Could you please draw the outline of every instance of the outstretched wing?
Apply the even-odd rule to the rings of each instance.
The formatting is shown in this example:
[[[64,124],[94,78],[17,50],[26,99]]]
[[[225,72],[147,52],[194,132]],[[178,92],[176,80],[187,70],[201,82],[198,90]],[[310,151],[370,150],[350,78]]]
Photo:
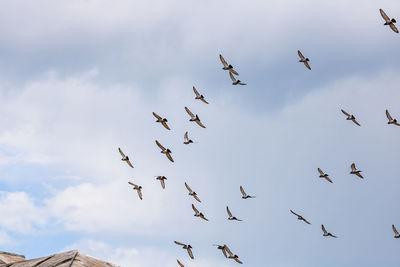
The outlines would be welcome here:
[[[126,156],[125,155],[119,147],[118,150],[122,157],[125,158]]]
[[[242,263],[239,259],[235,257],[234,260],[240,264],[242,264]]]
[[[323,224],[321,226],[322,231],[326,234],[327,232]]]
[[[177,241],[174,241],[174,243],[178,245],[184,246],[186,245],[182,243]]]
[[[363,179],[363,176],[358,172],[354,174],[358,175],[357,176]]]
[[[166,155],[168,159],[172,162],[174,162],[174,161],[170,153],[168,152],[166,152]]]
[[[324,172],[319,168],[318,167],[318,172],[322,175],[324,175]]]
[[[327,176],[328,177],[324,177],[328,182],[333,183],[333,181]]]
[[[246,196],[246,194],[242,186],[240,186],[240,190],[243,196]]]
[[[355,163],[352,163],[351,166],[352,171],[356,171],[357,170],[355,166]]]
[[[350,114],[345,111],[342,109],[341,108],[342,114],[343,112],[346,116],[350,116]]]
[[[192,193],[193,192],[186,182],[185,181],[185,186],[190,193]]]
[[[134,168],[130,161],[128,160],[126,160],[127,164],[132,168]]]
[[[389,25],[392,30],[396,33],[399,33],[399,31],[395,25],[393,24],[395,23],[390,23]]]
[[[381,9],[379,10],[381,15],[385,21],[386,21],[390,20],[388,16],[387,17],[386,13]]]
[[[137,185],[131,182],[129,182],[127,183],[133,186],[133,187],[137,187]]]
[[[304,65],[310,70],[311,70],[311,68],[308,62],[306,61],[304,61]]]
[[[194,259],[194,257],[191,249],[190,249],[188,246],[187,251],[191,259]]]
[[[154,112],[153,111],[154,118],[155,116],[158,120],[162,120],[162,118]]]
[[[352,120],[356,125],[361,126],[357,121],[356,119],[352,119]]]
[[[201,101],[207,104],[209,104],[204,98],[203,96],[202,98],[200,98]]]
[[[393,120],[388,110],[386,110],[386,115],[389,121],[392,121]]]
[[[160,182],[163,189],[165,189],[165,183],[164,179],[161,179]]]
[[[396,226],[392,225],[393,232],[396,233],[394,234],[398,236],[399,234],[399,233],[395,227]]]
[[[142,194],[141,189],[138,189],[137,192],[140,199],[142,200]]]
[[[232,213],[230,211],[228,206],[227,205],[226,209],[229,216],[230,217],[232,217]]]
[[[184,135],[184,141],[187,142],[189,141],[188,134],[188,133],[187,131]]]
[[[236,82],[236,80],[232,73],[230,71],[229,73],[230,77],[233,82]]]
[[[229,255],[232,256],[233,256],[233,253],[232,253],[227,245],[224,245],[224,248]]]
[[[292,210],[290,210],[291,213],[299,217],[300,215],[296,213]]]
[[[197,201],[201,203],[201,201],[197,195],[196,194],[192,196],[197,200]]]
[[[165,121],[161,121],[161,123],[167,130],[171,130],[170,129],[166,122]]]
[[[186,107],[185,108],[186,112],[192,117],[195,117],[193,113]]]
[[[184,266],[177,258],[177,263],[178,263],[180,267],[184,267]]]
[[[157,140],[155,141],[157,145],[162,151],[166,150],[165,147],[163,147]]]
[[[227,63],[221,54],[220,53],[219,57],[221,61],[224,66],[224,67],[228,67],[228,64]]]
[[[298,54],[301,60],[304,60],[305,58],[301,52],[299,51],[301,50],[298,50]]]
[[[206,128],[201,122],[198,118],[197,120],[194,121],[201,127],[204,128]]]
[[[193,205],[195,204],[192,204],[192,208],[195,212],[197,215],[199,212],[195,206]]]
[[[200,97],[200,94],[199,93],[193,85],[193,90],[197,97]]]

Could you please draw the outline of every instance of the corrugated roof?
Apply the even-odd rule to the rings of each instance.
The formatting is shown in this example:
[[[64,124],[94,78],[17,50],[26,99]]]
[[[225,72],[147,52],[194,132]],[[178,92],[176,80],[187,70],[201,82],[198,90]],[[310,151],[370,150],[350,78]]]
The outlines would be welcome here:
[[[75,250],[70,251],[49,256],[36,259],[28,260],[6,264],[0,264],[0,267],[117,267],[119,266],[109,263],[105,262],[95,258],[82,254]]]

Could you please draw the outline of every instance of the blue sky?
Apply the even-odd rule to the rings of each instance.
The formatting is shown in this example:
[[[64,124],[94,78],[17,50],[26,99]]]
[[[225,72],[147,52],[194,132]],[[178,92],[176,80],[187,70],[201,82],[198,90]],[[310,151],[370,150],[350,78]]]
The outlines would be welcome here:
[[[400,18],[400,4],[395,1],[338,1],[330,3],[312,0],[302,1],[133,1],[41,1],[5,1],[0,4],[0,181],[0,249],[33,258],[72,249],[125,266],[176,266],[177,257],[187,266],[235,266],[235,262],[226,260],[211,244],[226,243],[249,266],[397,266],[399,242],[393,238],[392,223],[400,227],[400,216],[397,211],[399,179],[398,174],[399,128],[387,124],[385,109],[389,109],[393,117],[400,118],[399,66],[398,35],[385,26],[379,12],[380,7],[391,17]],[[220,52],[237,69],[246,87],[233,87],[218,58]],[[193,216],[192,203],[184,186],[185,180],[198,193],[203,202],[197,206],[211,221],[203,222]],[[156,139],[172,149],[175,163],[171,164],[153,143]],[[203,129],[188,121],[185,105],[200,116],[207,128]],[[196,259],[190,260],[184,250],[173,244],[174,240],[191,243]],[[172,131],[167,131],[154,122],[153,111],[168,118]],[[143,202],[127,185],[128,180],[143,185]],[[135,167],[131,169],[119,159],[118,146],[129,155]],[[192,85],[205,95],[210,104],[206,105],[193,99]],[[297,49],[310,58],[311,72],[298,62]],[[352,161],[363,171],[365,179],[361,180],[349,174]],[[362,126],[358,127],[345,120],[341,108],[355,115]],[[334,183],[330,185],[318,178],[318,166],[331,175]],[[237,223],[226,220],[226,204],[243,222]],[[289,213],[290,208],[305,216],[313,225],[301,223]],[[245,201],[240,198],[239,185],[258,198]],[[322,238],[321,223],[339,239]],[[168,176],[165,191],[153,177],[157,175]],[[198,143],[188,146],[182,145],[185,131]]]

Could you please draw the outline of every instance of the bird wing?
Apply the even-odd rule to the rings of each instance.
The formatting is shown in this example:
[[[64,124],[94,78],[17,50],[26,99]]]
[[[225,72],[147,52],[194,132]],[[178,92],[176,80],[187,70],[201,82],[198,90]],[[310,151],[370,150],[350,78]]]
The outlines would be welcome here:
[[[174,161],[170,153],[168,152],[166,152],[166,155],[168,159],[172,162],[174,162]]]
[[[129,182],[127,183],[133,186],[133,187],[137,187],[137,185],[131,182]]]
[[[200,94],[199,93],[193,85],[193,90],[197,97],[200,97]]]
[[[229,216],[232,217],[232,213],[230,211],[228,206],[227,205],[226,209]]]
[[[304,64],[310,71],[311,69],[311,68],[308,62],[306,61],[305,60]]]
[[[224,66],[224,67],[228,67],[228,64],[227,63],[221,54],[220,53],[219,57],[221,61]]]
[[[324,177],[328,182],[333,183],[333,181],[327,176],[328,177]]]
[[[193,196],[197,201],[201,203],[201,201],[197,195],[193,195]]]
[[[355,174],[359,177],[363,179],[363,176],[358,172]]]
[[[230,71],[228,72],[230,72],[238,76],[239,76],[238,72],[236,71],[232,68],[228,70]]]
[[[392,30],[397,33],[399,33],[399,31],[395,25],[393,24],[395,23],[390,23],[389,25]]]
[[[300,217],[300,215],[296,213],[292,210],[290,210],[291,213],[299,217]]]
[[[186,182],[185,181],[185,186],[190,193],[192,193],[193,192]]]
[[[152,112],[154,116],[155,117],[159,120],[162,120],[162,118],[154,112]]]
[[[194,257],[191,249],[190,249],[188,246],[187,251],[191,259],[194,259]]]
[[[398,126],[400,126],[400,124],[397,122],[393,123]]]
[[[386,21],[390,20],[388,16],[387,17],[386,13],[381,9],[379,10],[381,15],[385,21]]]
[[[356,171],[357,170],[355,166],[355,163],[352,163],[351,165],[351,169],[354,171]]]
[[[392,121],[393,120],[388,110],[386,110],[386,115],[389,121]]]
[[[231,256],[233,256],[233,253],[232,253],[227,245],[224,245],[224,248],[227,253]]]
[[[230,71],[229,73],[230,77],[233,82],[236,82],[236,80],[232,73]]]
[[[322,231],[326,234],[327,232],[323,224],[321,226]]]
[[[301,60],[304,60],[305,58],[301,52],[299,51],[301,50],[298,50],[298,54]]]
[[[174,241],[174,243],[178,245],[184,246],[186,245],[182,243],[177,241]]]
[[[357,121],[356,119],[352,119],[352,120],[356,125],[361,126]]]
[[[392,225],[393,233],[394,231],[395,235],[399,235],[399,233],[395,227],[396,226]]]
[[[186,107],[185,108],[186,112],[192,117],[195,117],[193,113]]]
[[[350,114],[345,111],[342,109],[341,108],[342,114],[343,112],[346,116],[350,116]]]
[[[317,169],[320,174],[323,175],[324,175],[324,172],[319,168]]]
[[[163,189],[165,189],[165,183],[164,179],[161,179],[160,182]]]
[[[138,189],[137,192],[140,199],[142,200],[142,194],[141,189]]]
[[[128,165],[132,168],[134,168],[130,161],[128,160],[126,161]]]
[[[164,121],[162,121],[161,123],[167,130],[171,130],[170,129],[166,122]]]
[[[248,85],[246,83],[240,82],[237,84],[242,85]]]
[[[119,147],[118,150],[122,157],[125,158],[126,156],[125,155]]]
[[[246,196],[246,194],[242,186],[240,186],[240,190],[243,196]]]
[[[227,258],[226,247],[225,245],[222,249],[222,252],[225,257],[226,258]]]
[[[239,259],[235,257],[234,260],[240,264],[242,264],[242,263]]]
[[[166,150],[165,147],[163,147],[156,139],[155,141],[157,145],[162,151]]]
[[[178,263],[180,267],[184,267],[184,266],[177,258],[177,263]]]
[[[196,123],[203,128],[207,128],[201,123],[201,121],[197,119],[198,120],[195,120]]]
[[[188,132],[187,131],[184,135],[184,138],[185,142],[188,142],[189,140],[188,136]]]
[[[304,222],[308,224],[312,224],[310,222],[303,218]]]
[[[204,98],[200,98],[201,101],[207,104],[209,104]]]
[[[192,204],[192,208],[195,212],[197,215],[199,212],[195,206],[193,205],[195,204]]]

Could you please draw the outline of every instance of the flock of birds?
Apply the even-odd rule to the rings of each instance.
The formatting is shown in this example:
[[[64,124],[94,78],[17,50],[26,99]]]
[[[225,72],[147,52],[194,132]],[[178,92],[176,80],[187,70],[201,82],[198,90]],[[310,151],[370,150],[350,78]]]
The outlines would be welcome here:
[[[238,72],[234,69],[232,65],[227,63],[223,56],[219,55],[220,60],[223,65],[222,69],[228,71],[230,77],[233,85],[247,85],[234,76],[239,76]],[[217,249],[221,250],[225,258],[234,260],[241,265],[242,261],[240,260],[238,255],[234,254],[226,244],[221,245],[215,245]],[[388,25],[394,32],[399,33],[398,28],[393,24],[397,22],[394,18],[390,19],[382,9],[380,9],[380,13],[385,21],[384,25]],[[170,162],[174,162],[171,149],[165,147],[156,139],[155,143]],[[192,113],[186,106],[185,110],[190,117],[189,121],[194,122],[202,128],[206,128],[197,114]],[[156,122],[161,124],[165,129],[170,130],[167,119],[160,116],[153,111],[153,115],[156,119]],[[176,241],[173,242],[186,250],[190,258],[194,260],[194,256],[191,245]],[[189,193],[187,194],[194,198],[197,202],[202,203],[197,193],[185,182],[184,184]],[[356,120],[355,116],[341,109],[341,112],[346,116],[346,120],[352,121],[356,126],[361,126],[359,122]],[[303,63],[310,71],[311,68],[309,63],[310,59],[303,56],[303,55],[298,49],[299,62]],[[352,163],[350,167],[351,169],[350,173],[362,179],[364,178],[361,174],[361,170],[357,169],[355,163]],[[194,216],[199,218],[205,221],[209,221],[204,214],[198,210],[194,204],[192,204],[192,208],[195,213]],[[129,182],[128,182],[137,193],[141,201],[143,199],[142,192],[142,186]],[[206,104],[209,104],[203,95],[199,93],[193,85],[193,90],[195,95],[195,99],[201,101]],[[319,177],[324,179],[330,183],[334,183],[327,173],[318,168]],[[122,157],[122,161],[124,161],[132,168],[134,168],[128,156],[119,148],[118,149]],[[392,117],[387,109],[386,114],[388,122],[386,123],[400,126],[397,120]],[[233,215],[228,206],[225,207],[228,215],[228,220],[233,221],[243,221]],[[337,238],[337,236],[327,231],[324,225],[321,223],[321,227],[324,237],[330,237]],[[289,211],[298,218],[297,219],[311,225],[309,221],[299,214],[292,210]],[[249,195],[245,192],[244,188],[240,185],[240,190],[243,199],[255,198],[255,196]],[[165,183],[167,179],[165,176],[156,176],[156,180],[160,181],[162,189],[165,189]],[[189,137],[187,132],[184,133],[184,144],[187,145],[194,143]],[[400,238],[400,235],[395,226],[392,224],[392,229],[394,233],[394,238]],[[178,258],[177,263],[182,267],[184,266]]]

